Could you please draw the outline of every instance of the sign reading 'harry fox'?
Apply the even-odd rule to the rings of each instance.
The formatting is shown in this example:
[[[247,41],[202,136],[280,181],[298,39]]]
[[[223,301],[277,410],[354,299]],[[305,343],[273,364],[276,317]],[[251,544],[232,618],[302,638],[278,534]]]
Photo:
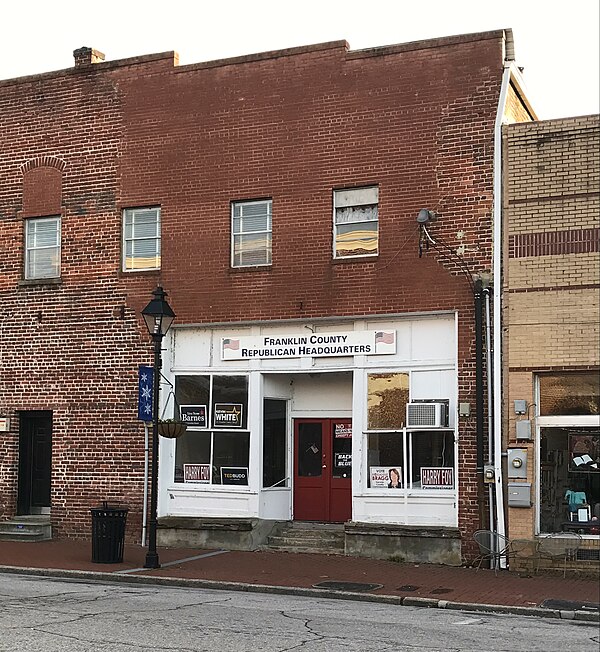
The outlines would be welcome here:
[[[221,338],[221,360],[232,360],[273,358],[326,357],[383,354],[394,354],[396,350],[396,331],[352,331],[345,333],[313,333],[308,335],[254,336],[233,337]]]

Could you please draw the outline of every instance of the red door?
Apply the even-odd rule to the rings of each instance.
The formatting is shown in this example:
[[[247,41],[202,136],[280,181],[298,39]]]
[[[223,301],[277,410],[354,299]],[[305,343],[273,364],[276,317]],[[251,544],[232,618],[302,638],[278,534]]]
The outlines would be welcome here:
[[[344,522],[351,518],[351,471],[352,465],[351,446],[351,421],[347,419],[296,419],[294,428],[295,440],[294,465],[294,519],[303,521]]]

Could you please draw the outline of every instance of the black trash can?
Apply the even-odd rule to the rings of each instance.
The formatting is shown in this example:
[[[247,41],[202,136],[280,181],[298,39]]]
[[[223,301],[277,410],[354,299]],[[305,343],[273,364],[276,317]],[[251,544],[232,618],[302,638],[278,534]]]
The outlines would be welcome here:
[[[91,508],[92,526],[92,562],[99,563],[122,563],[124,546],[126,521],[128,508],[119,506],[111,506],[104,502],[102,507]]]

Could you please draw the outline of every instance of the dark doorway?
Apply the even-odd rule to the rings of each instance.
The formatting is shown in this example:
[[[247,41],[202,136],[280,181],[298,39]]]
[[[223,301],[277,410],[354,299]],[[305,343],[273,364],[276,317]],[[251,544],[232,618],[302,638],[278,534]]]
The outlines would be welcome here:
[[[52,412],[20,412],[19,464],[18,499],[17,510],[19,515],[34,514],[45,514],[50,512],[52,440]]]

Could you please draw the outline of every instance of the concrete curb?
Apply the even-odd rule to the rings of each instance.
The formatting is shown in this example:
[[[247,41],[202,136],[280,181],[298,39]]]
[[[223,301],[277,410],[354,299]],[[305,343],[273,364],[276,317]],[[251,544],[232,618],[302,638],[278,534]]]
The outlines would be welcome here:
[[[427,598],[362,593],[309,588],[240,583],[224,581],[142,575],[61,569],[48,569],[24,567],[0,566],[0,573],[63,578],[101,582],[213,589],[243,592],[288,595],[379,603],[407,606],[530,616],[595,623],[600,622],[600,613],[577,611],[546,609],[538,607],[513,606],[449,601]]]

